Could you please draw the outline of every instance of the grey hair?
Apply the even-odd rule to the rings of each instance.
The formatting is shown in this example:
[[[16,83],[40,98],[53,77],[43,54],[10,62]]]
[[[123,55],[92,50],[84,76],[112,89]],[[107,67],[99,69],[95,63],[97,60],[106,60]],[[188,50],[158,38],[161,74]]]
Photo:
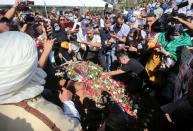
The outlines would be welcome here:
[[[94,31],[94,28],[90,26],[88,27],[86,27],[86,31],[90,31],[90,30]]]

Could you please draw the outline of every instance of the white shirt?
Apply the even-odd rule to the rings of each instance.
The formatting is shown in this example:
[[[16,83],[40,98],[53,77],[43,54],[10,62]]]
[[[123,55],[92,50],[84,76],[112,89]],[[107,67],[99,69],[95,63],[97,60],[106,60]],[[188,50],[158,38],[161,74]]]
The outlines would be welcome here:
[[[96,42],[100,44],[101,47],[101,39],[99,35],[94,35],[93,39],[91,40],[88,39],[87,36],[86,34],[87,42],[90,42],[95,43]],[[89,50],[92,51],[97,51],[99,48],[89,45],[87,46],[89,46]]]
[[[83,29],[81,25],[81,22],[76,22],[78,23],[75,23],[72,29],[73,32],[78,24],[79,26],[79,30],[77,34],[77,40],[78,42],[82,42],[86,41],[86,31],[84,30]]]
[[[102,19],[100,19],[100,27],[103,28],[104,26],[104,20]]]

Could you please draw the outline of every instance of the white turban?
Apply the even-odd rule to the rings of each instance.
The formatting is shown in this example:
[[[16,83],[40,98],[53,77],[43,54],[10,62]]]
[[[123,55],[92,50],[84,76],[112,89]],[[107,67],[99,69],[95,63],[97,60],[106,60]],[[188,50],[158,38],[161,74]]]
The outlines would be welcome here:
[[[38,95],[43,91],[43,86],[41,85],[45,84],[45,82],[44,78],[46,77],[46,73],[41,69],[37,67],[38,63],[38,56],[35,42],[29,35],[19,32],[8,32],[4,33],[0,33],[0,61],[1,62],[0,67],[0,104],[10,103],[14,103],[19,102],[26,99],[33,98]]]

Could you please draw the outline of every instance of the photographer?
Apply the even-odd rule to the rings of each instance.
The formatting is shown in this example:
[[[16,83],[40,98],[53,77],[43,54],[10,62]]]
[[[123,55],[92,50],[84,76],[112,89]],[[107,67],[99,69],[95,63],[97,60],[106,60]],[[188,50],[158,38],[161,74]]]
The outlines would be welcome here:
[[[36,39],[38,37],[39,37],[40,34],[41,36],[41,32],[39,32],[38,34],[37,29],[39,26],[44,26],[44,19],[39,17],[42,17],[37,15],[39,14],[35,14],[29,7],[25,5],[27,7],[23,8],[25,7],[21,8],[24,9],[20,11],[18,17],[14,18],[16,19],[16,24],[21,32],[24,32],[28,34],[32,37]]]
[[[0,32],[5,32],[10,30],[11,19],[12,19],[15,14],[20,3],[20,0],[16,0],[14,5],[11,7],[13,8],[11,8],[4,14],[2,18],[0,18]]]

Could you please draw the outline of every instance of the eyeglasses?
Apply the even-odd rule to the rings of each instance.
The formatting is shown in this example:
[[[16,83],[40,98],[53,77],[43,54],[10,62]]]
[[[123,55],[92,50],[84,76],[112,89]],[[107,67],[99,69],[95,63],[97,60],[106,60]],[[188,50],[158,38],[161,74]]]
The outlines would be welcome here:
[[[66,19],[60,19],[60,21],[64,21]]]

